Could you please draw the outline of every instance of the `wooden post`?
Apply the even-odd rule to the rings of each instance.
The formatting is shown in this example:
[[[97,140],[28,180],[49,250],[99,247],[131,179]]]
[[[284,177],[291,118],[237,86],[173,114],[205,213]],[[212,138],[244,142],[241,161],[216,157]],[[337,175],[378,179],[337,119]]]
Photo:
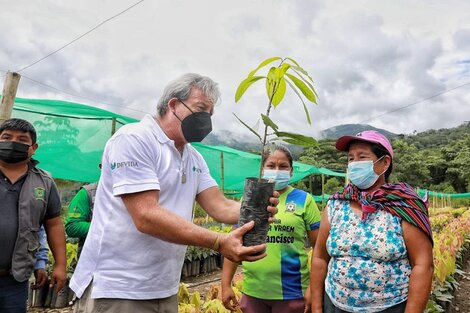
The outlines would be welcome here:
[[[313,196],[313,179],[312,175],[309,175],[309,186],[310,192]]]
[[[115,135],[114,134],[116,131],[116,118],[113,117],[112,120],[112,124],[111,135]]]
[[[4,85],[0,107],[0,124],[11,117],[14,102],[16,95],[19,82],[21,75],[17,73],[8,71],[5,78]]]
[[[322,190],[322,206],[323,208],[325,204],[324,203],[324,196],[325,192],[324,185],[324,174],[321,174],[321,178]]]
[[[221,186],[221,190],[224,194],[224,156],[222,150],[220,153],[220,166],[221,174],[220,172]]]

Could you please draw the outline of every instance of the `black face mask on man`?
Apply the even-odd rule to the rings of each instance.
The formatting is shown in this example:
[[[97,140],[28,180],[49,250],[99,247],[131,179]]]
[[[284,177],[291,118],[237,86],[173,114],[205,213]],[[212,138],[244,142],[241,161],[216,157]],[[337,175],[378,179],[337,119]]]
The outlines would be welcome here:
[[[29,156],[28,152],[30,145],[25,144],[13,141],[0,141],[0,160],[1,160],[7,163],[17,163],[26,160]]]
[[[188,110],[190,110],[192,114],[189,115],[182,120],[173,112],[174,115],[181,121],[182,131],[185,138],[187,142],[201,142],[212,130],[211,115],[207,112],[193,112],[183,101],[179,100]]]

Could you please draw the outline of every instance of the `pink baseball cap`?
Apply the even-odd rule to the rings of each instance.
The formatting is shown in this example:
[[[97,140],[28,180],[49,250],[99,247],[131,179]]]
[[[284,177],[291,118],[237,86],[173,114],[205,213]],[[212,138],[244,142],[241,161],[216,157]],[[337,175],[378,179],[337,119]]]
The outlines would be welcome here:
[[[393,149],[391,145],[389,140],[382,134],[376,131],[371,130],[367,130],[359,133],[354,136],[343,136],[339,138],[336,142],[336,148],[341,151],[348,151],[349,146],[351,142],[356,140],[379,144],[389,153],[392,158],[394,154]]]

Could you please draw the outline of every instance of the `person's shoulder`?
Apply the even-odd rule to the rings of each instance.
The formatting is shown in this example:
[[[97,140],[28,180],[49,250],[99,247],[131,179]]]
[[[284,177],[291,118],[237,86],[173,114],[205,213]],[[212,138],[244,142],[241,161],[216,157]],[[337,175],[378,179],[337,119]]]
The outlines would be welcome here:
[[[311,194],[301,189],[300,189],[293,187],[292,188],[289,192],[289,193],[296,194],[296,195],[306,197],[307,199],[310,198],[314,199],[313,198]]]
[[[45,179],[49,180],[53,180],[51,173],[45,170],[39,168],[34,165],[35,166],[31,166],[30,171],[36,174],[41,176]]]
[[[188,150],[188,154],[194,157],[199,161],[203,161],[205,162],[203,157],[201,153],[190,144],[187,144],[186,147]]]
[[[134,146],[140,147],[144,147],[148,148],[157,146],[158,138],[158,133],[159,131],[154,124],[154,119],[150,116],[145,116],[141,121],[134,123],[127,124],[121,127],[111,138],[108,142],[106,146],[122,145],[126,145],[130,144]],[[156,143],[149,146],[149,141]]]
[[[144,117],[141,121],[124,125],[115,133],[114,137],[125,136],[131,136],[135,135],[136,136],[145,135],[149,133],[149,128],[148,126],[149,122],[147,121],[148,117]]]

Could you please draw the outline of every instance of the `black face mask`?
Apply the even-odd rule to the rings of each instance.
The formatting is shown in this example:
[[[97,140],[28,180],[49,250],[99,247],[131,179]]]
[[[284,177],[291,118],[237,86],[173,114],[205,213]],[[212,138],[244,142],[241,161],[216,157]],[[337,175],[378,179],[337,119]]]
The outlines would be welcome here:
[[[17,163],[25,160],[29,157],[28,152],[30,145],[25,144],[13,141],[0,141],[0,160],[1,160],[7,163]]]
[[[173,114],[181,121],[182,131],[185,138],[187,142],[201,142],[212,130],[211,115],[207,112],[193,112],[186,104],[179,100],[185,107],[193,113],[182,120],[174,113]]]

